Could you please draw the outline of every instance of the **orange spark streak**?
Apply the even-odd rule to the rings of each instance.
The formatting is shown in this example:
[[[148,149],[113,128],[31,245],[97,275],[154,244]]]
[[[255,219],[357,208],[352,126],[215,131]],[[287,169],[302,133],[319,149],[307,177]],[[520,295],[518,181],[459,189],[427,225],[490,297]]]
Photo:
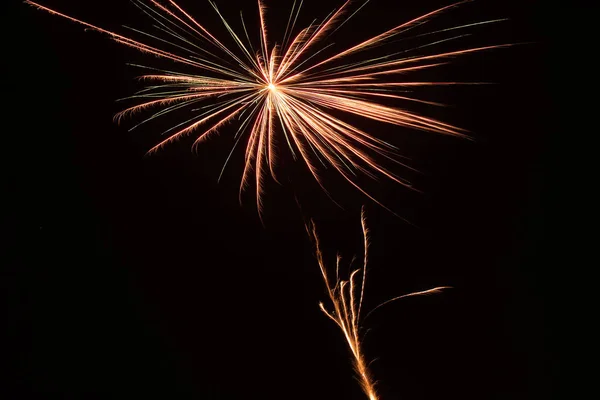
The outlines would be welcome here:
[[[351,353],[355,371],[362,390],[369,400],[379,400],[376,388],[376,384],[368,368],[368,364],[362,351],[362,329],[361,321],[365,320],[369,315],[382,306],[394,301],[407,297],[438,293],[451,287],[438,287],[431,289],[407,294],[393,298],[375,307],[365,317],[361,318],[362,307],[365,291],[365,285],[368,259],[369,233],[366,222],[364,206],[361,213],[361,224],[364,242],[364,255],[362,268],[355,269],[349,275],[348,280],[341,280],[339,276],[340,256],[336,256],[336,271],[335,284],[331,282],[322,251],[315,225],[311,220],[306,226],[307,232],[314,244],[316,257],[331,305],[332,311],[328,310],[323,303],[319,303],[319,307],[323,313],[337,325],[342,332]],[[361,281],[360,286],[357,282],[359,274]]]
[[[260,26],[259,51],[255,52],[251,42],[238,35],[223,17],[213,1],[209,1],[242,53],[238,56],[173,0],[133,0],[135,5],[152,13],[170,27],[161,33],[171,33],[168,40],[136,30],[148,40],[159,40],[164,47],[160,48],[99,27],[27,0],[26,3],[106,35],[121,44],[199,70],[199,74],[166,71],[145,75],[143,79],[157,84],[131,97],[145,100],[119,113],[115,119],[146,109],[162,108],[140,124],[201,102],[202,112],[168,130],[168,137],[150,149],[149,153],[218,119],[212,126],[197,136],[195,144],[200,143],[225,124],[248,115],[237,134],[247,137],[244,166],[240,187],[240,195],[249,182],[253,170],[256,187],[256,202],[261,216],[265,174],[269,174],[276,181],[276,160],[281,157],[278,136],[280,129],[294,158],[298,154],[320,186],[329,194],[322,182],[315,160],[330,166],[359,191],[388,210],[358,183],[357,172],[373,178],[379,174],[408,187],[413,186],[379,164],[377,157],[386,158],[405,168],[411,168],[400,162],[395,147],[345,121],[344,116],[352,115],[385,124],[466,138],[466,132],[458,127],[384,103],[391,100],[438,104],[411,96],[403,96],[393,92],[400,89],[437,85],[455,85],[463,82],[434,82],[404,79],[399,77],[447,64],[439,60],[507,46],[503,45],[483,46],[409,57],[399,55],[407,52],[383,53],[373,58],[351,63],[342,63],[347,56],[370,50],[411,29],[469,0],[461,1],[431,12],[390,29],[319,61],[322,49],[314,49],[349,19],[342,16],[349,12],[351,1],[347,0],[319,23],[312,24],[297,32],[293,32],[300,8],[293,8],[282,45],[269,45],[265,1],[257,0]],[[452,27],[435,33],[494,22],[495,20]],[[187,50],[189,46],[202,52],[202,56]]]
[[[418,22],[422,22],[447,10],[456,7],[461,4],[473,0],[464,0],[454,4],[444,7],[402,24],[381,34],[367,40],[349,49],[339,53],[309,68],[305,72],[311,70],[325,64],[359,51],[364,50],[369,47],[379,44],[393,36],[400,34],[403,30],[407,29]]]

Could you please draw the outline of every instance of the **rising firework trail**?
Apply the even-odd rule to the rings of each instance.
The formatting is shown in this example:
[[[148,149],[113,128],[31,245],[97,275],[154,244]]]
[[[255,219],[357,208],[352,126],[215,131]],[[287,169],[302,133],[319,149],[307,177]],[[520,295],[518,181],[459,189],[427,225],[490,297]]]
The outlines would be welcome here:
[[[361,346],[362,342],[362,322],[373,312],[382,306],[405,297],[434,294],[451,287],[438,287],[424,291],[416,292],[396,297],[385,302],[376,307],[363,318],[361,316],[364,294],[368,259],[369,233],[366,222],[364,207],[361,216],[361,223],[364,242],[364,255],[362,268],[355,269],[349,275],[348,280],[340,279],[340,272],[341,256],[337,256],[336,260],[335,281],[331,277],[331,272],[327,269],[314,223],[312,221],[306,225],[309,236],[314,242],[316,256],[329,299],[331,308],[328,310],[323,302],[319,304],[321,311],[337,325],[342,332],[350,351],[358,381],[365,395],[371,400],[378,400],[375,382],[368,369],[368,363],[364,356]]]
[[[151,153],[184,136],[196,133],[195,145],[202,143],[226,124],[236,122],[235,144],[225,162],[224,169],[238,144],[245,143],[245,160],[240,188],[240,196],[251,180],[255,180],[257,205],[260,215],[265,176],[270,175],[277,182],[277,163],[281,153],[281,144],[287,145],[293,157],[305,163],[311,174],[326,192],[318,164],[334,169],[350,184],[374,201],[380,204],[358,181],[360,175],[375,178],[382,176],[407,187],[411,184],[380,164],[380,160],[386,159],[408,168],[401,160],[396,147],[356,126],[343,116],[354,116],[402,127],[462,137],[467,133],[455,126],[384,103],[391,101],[435,104],[415,97],[399,94],[400,90],[422,86],[451,85],[460,82],[436,82],[401,79],[409,74],[443,65],[450,58],[505,46],[501,45],[470,48],[434,54],[406,56],[409,52],[468,36],[459,32],[471,27],[501,21],[493,20],[456,26],[415,36],[431,37],[435,34],[457,34],[396,53],[383,52],[356,60],[357,54],[378,48],[414,28],[423,25],[433,18],[468,1],[462,1],[436,10],[387,30],[341,51],[325,57],[330,45],[323,46],[324,41],[353,17],[369,0],[353,11],[348,0],[322,20],[297,31],[296,25],[303,1],[294,2],[282,41],[274,44],[269,39],[264,0],[257,0],[260,31],[258,47],[253,45],[242,17],[239,33],[225,19],[213,1],[209,1],[237,48],[228,47],[173,0],[130,0],[153,21],[156,34],[129,28],[140,40],[104,29],[30,1],[26,3],[104,34],[121,44],[196,70],[195,74],[145,67],[150,72],[141,78],[154,84],[131,97],[142,102],[119,113],[117,119],[147,109],[159,109],[135,127],[178,110],[189,110],[192,116],[163,132],[164,139],[150,149]]]

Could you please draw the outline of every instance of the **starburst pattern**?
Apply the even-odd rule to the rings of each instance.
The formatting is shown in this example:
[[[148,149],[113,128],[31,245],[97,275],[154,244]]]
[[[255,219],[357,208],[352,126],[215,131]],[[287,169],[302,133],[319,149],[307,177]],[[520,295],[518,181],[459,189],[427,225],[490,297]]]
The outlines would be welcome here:
[[[236,140],[225,166],[239,142],[246,143],[240,195],[251,179],[255,179],[258,210],[261,211],[265,177],[270,174],[277,182],[277,162],[284,142],[294,158],[303,161],[312,175],[325,191],[319,164],[337,171],[344,179],[374,201],[380,203],[360,185],[357,177],[361,174],[371,178],[382,176],[406,186],[411,185],[378,162],[378,156],[408,167],[400,161],[397,148],[348,121],[344,116],[353,115],[386,124],[456,136],[465,136],[465,131],[446,123],[393,106],[387,105],[385,101],[428,102],[417,98],[399,94],[398,90],[423,86],[457,84],[457,82],[423,82],[400,79],[410,73],[440,66],[448,58],[499,47],[491,46],[464,49],[429,55],[406,56],[406,52],[385,53],[358,61],[347,62],[350,57],[386,44],[392,39],[465,2],[455,3],[406,22],[344,50],[325,57],[330,45],[323,46],[327,39],[367,4],[368,0],[352,13],[350,0],[331,12],[324,20],[297,31],[296,26],[302,3],[294,2],[283,39],[272,46],[268,37],[264,0],[257,0],[260,25],[259,46],[254,48],[242,17],[241,26],[242,35],[237,33],[221,13],[214,2],[209,1],[238,49],[229,48],[174,1],[131,0],[142,12],[152,19],[158,34],[152,34],[133,29],[136,34],[145,37],[145,42],[112,32],[61,13],[31,1],[27,3],[107,35],[124,45],[198,70],[197,74],[157,69],[141,78],[154,84],[132,97],[144,101],[118,114],[116,119],[145,109],[158,108],[156,112],[136,126],[178,110],[189,108],[193,115],[164,132],[165,138],[148,152],[153,153],[169,143],[193,132],[197,133],[196,145],[207,139],[227,123],[238,122]],[[430,33],[445,33],[500,20],[457,26]],[[439,40],[420,47],[460,38],[463,34]],[[161,43],[152,47],[147,41]]]

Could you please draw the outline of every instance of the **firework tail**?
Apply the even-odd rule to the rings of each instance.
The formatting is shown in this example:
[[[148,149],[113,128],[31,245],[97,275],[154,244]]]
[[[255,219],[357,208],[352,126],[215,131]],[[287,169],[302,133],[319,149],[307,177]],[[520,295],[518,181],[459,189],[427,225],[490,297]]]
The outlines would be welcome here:
[[[355,372],[362,390],[369,400],[379,400],[376,388],[376,383],[369,370],[367,361],[362,351],[362,322],[372,313],[382,306],[406,297],[438,293],[444,289],[449,289],[449,286],[439,287],[423,291],[407,294],[393,298],[377,306],[362,319],[361,313],[365,290],[368,257],[369,235],[364,207],[361,212],[361,224],[363,236],[364,249],[363,266],[350,272],[347,279],[340,279],[340,268],[341,258],[339,254],[336,258],[335,280],[331,280],[331,273],[327,268],[315,224],[311,219],[306,225],[307,232],[314,244],[316,257],[329,299],[330,304],[328,309],[323,302],[319,303],[319,307],[324,314],[338,326],[342,333],[350,351]]]

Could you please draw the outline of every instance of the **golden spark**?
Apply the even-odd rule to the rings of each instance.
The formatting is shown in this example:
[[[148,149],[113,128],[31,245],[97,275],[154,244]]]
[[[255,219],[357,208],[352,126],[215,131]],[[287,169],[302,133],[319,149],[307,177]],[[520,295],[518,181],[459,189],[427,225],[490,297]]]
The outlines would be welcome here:
[[[460,35],[432,42],[420,47],[393,53],[388,52],[351,62],[347,61],[349,56],[377,48],[413,28],[469,0],[461,1],[420,16],[327,57],[322,56],[330,46],[318,47],[369,2],[365,1],[355,12],[350,14],[350,0],[335,9],[323,20],[300,30],[295,29],[302,2],[293,4],[282,42],[270,45],[267,34],[266,9],[263,0],[258,0],[260,27],[260,42],[257,48],[252,45],[243,17],[241,20],[244,36],[237,34],[213,1],[208,0],[238,48],[231,50],[173,0],[131,0],[141,11],[153,20],[158,33],[152,34],[128,28],[149,40],[161,43],[159,48],[77,19],[31,1],[26,3],[104,34],[121,44],[198,70],[197,74],[142,67],[157,72],[141,77],[155,84],[131,97],[144,101],[119,113],[116,118],[154,107],[161,108],[135,127],[185,107],[192,110],[192,117],[163,132],[165,138],[148,151],[152,153],[175,140],[198,130],[195,146],[213,135],[227,123],[239,121],[235,144],[223,166],[224,170],[233,152],[243,137],[245,144],[245,159],[240,188],[240,196],[252,178],[255,182],[257,207],[261,214],[265,175],[269,174],[277,181],[275,172],[281,146],[284,140],[293,157],[303,161],[314,178],[325,191],[318,164],[331,167],[363,194],[384,207],[358,183],[357,177],[361,174],[371,178],[381,175],[410,188],[409,183],[381,165],[375,157],[381,157],[406,167],[400,160],[396,147],[348,122],[342,115],[352,115],[379,122],[419,130],[464,137],[465,131],[449,124],[393,106],[385,105],[385,100],[436,104],[414,97],[398,94],[401,89],[438,85],[452,85],[460,82],[427,82],[402,80],[402,76],[444,64],[443,60],[458,56],[506,46],[500,45],[471,48],[428,55],[407,56],[408,52],[465,36]],[[452,27],[422,35],[452,32],[502,20],[492,20]]]
[[[307,232],[314,243],[316,256],[331,304],[332,310],[328,310],[323,303],[319,303],[320,310],[339,327],[343,334],[352,356],[355,371],[362,390],[369,400],[379,400],[376,390],[376,385],[369,371],[367,362],[362,351],[361,323],[373,312],[382,306],[394,301],[407,297],[434,294],[451,287],[445,286],[407,294],[388,300],[374,308],[364,318],[360,318],[364,296],[368,257],[369,233],[366,223],[364,207],[361,214],[361,221],[364,243],[364,255],[362,268],[356,269],[351,272],[347,280],[340,279],[340,269],[341,257],[337,255],[336,262],[335,282],[333,284],[325,264],[315,225],[312,221],[307,224]],[[360,275],[360,284],[358,281]]]

